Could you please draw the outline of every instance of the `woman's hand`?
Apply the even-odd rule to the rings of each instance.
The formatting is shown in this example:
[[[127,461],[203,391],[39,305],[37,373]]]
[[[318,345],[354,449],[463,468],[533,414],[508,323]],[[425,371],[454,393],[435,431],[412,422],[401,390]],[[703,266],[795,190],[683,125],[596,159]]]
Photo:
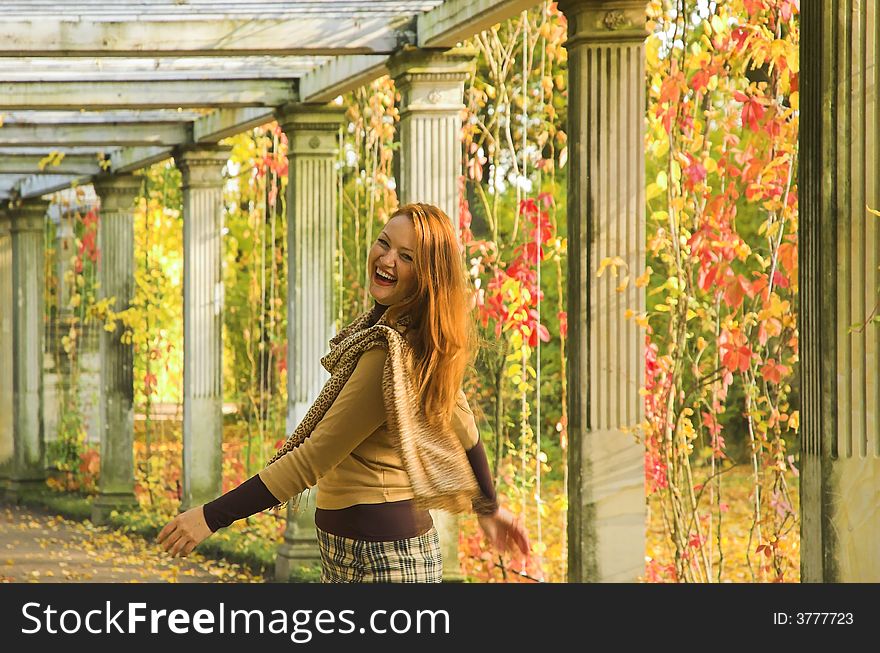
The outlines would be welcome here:
[[[187,556],[201,542],[212,534],[205,520],[203,506],[200,505],[176,516],[164,527],[157,537],[157,541],[161,544],[166,551],[170,552],[172,557],[179,556]]]
[[[518,518],[505,508],[501,507],[492,515],[478,515],[478,523],[492,546],[503,554],[513,542],[524,555],[528,557],[530,553],[530,545],[528,535],[523,525]]]

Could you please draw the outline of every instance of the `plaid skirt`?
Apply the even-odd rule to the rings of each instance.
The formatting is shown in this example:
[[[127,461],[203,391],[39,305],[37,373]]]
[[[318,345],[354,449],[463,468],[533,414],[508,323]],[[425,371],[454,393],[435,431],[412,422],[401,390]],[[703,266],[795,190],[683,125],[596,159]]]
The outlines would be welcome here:
[[[437,530],[433,527],[421,536],[393,541],[375,542],[352,539],[331,534],[316,528],[322,561],[322,583],[442,583],[442,558]]]

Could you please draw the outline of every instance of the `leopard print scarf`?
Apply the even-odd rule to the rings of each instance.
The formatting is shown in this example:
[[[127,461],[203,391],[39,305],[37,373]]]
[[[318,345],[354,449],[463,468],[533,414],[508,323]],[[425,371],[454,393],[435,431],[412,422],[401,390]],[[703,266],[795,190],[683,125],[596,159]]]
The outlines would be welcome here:
[[[321,364],[331,375],[301,422],[283,445],[267,464],[274,462],[304,442],[328,410],[350,376],[363,352],[374,347],[383,347],[388,353],[383,371],[382,386],[388,426],[412,485],[416,507],[423,509],[433,508],[459,513],[469,511],[474,501],[478,505],[483,499],[462,444],[450,427],[440,428],[430,426],[425,418],[419,401],[413,370],[413,351],[404,336],[409,320],[406,316],[389,325],[387,307],[377,304],[374,308],[362,314],[330,340],[331,351],[321,359]]]

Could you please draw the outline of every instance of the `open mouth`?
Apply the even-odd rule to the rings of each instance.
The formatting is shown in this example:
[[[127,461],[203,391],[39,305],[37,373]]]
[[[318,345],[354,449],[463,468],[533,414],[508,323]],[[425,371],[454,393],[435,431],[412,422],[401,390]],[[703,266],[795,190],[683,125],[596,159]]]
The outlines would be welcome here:
[[[397,280],[396,278],[376,268],[374,275],[374,279],[377,284],[381,286],[389,287],[395,285]]]

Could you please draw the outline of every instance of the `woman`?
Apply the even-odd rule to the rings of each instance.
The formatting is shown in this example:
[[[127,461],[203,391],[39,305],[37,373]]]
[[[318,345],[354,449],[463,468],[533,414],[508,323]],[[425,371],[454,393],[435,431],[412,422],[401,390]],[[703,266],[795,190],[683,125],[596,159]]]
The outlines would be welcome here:
[[[322,559],[323,582],[441,582],[442,567],[439,543],[428,508],[442,508],[459,513],[472,507],[477,513],[479,524],[492,545],[503,552],[512,542],[527,556],[530,542],[524,529],[507,509],[498,507],[487,459],[461,385],[476,345],[468,283],[451,221],[440,209],[423,203],[402,206],[387,223],[370,250],[368,265],[374,308],[360,317],[331,340],[331,352],[320,361],[332,376],[294,434],[263,470],[223,496],[178,515],[163,528],[157,539],[171,555],[186,555],[219,528],[264,509],[282,504],[311,486],[318,485],[315,520]]]

